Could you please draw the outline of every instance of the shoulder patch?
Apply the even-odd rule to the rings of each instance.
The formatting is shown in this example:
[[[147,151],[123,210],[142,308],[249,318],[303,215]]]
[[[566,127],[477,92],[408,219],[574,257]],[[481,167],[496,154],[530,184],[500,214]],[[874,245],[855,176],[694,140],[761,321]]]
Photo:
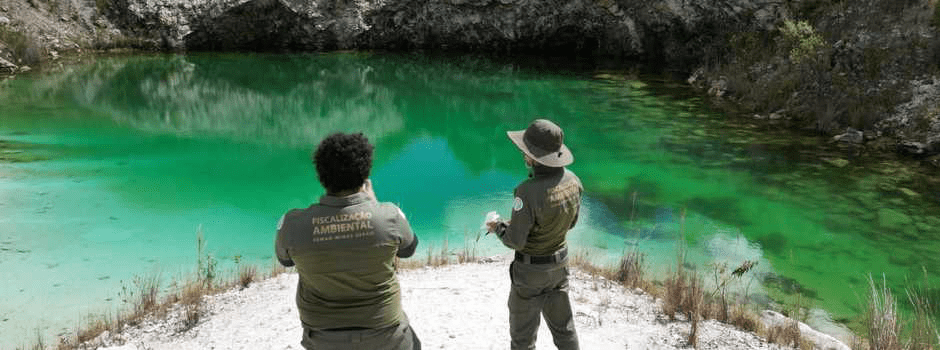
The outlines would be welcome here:
[[[516,197],[514,198],[513,207],[513,211],[518,211],[522,209],[523,207],[523,202],[521,198],[520,197]]]

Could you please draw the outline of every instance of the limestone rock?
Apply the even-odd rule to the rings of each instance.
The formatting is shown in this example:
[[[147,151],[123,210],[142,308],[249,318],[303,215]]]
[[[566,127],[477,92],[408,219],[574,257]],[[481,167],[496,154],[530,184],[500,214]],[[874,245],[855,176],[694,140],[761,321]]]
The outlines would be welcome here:
[[[865,139],[863,131],[856,130],[852,128],[848,128],[845,133],[838,135],[834,136],[833,140],[840,142],[850,143],[857,144],[863,143]]]
[[[797,321],[802,338],[813,343],[815,349],[828,350],[851,350],[848,346],[833,337],[815,330],[808,325]],[[761,313],[761,319],[766,326],[770,327],[779,326],[783,326],[790,322],[795,321],[777,312],[769,310],[766,310]]]
[[[824,160],[835,167],[842,168],[846,166],[851,163],[848,160],[839,158],[825,158]]]
[[[924,143],[912,141],[901,141],[898,145],[898,151],[905,154],[919,156],[927,154],[927,147]]]
[[[13,74],[17,72],[18,68],[16,65],[2,58],[0,58],[0,74]]]
[[[708,91],[709,95],[717,97],[721,97],[725,96],[728,92],[728,82],[726,78],[722,76],[717,80],[712,83],[710,88]]]

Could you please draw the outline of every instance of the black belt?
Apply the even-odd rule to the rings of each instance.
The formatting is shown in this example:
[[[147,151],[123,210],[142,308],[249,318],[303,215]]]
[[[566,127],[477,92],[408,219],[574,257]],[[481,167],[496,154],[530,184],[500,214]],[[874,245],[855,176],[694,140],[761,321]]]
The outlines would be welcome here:
[[[373,328],[359,327],[339,327],[341,328],[337,328],[323,329],[322,331],[330,332],[339,331],[347,331],[366,330],[371,329]]]
[[[537,256],[524,254],[517,251],[515,253],[515,261],[522,263],[531,264],[548,264],[561,262],[565,260],[567,255],[567,247],[557,250],[553,255]]]

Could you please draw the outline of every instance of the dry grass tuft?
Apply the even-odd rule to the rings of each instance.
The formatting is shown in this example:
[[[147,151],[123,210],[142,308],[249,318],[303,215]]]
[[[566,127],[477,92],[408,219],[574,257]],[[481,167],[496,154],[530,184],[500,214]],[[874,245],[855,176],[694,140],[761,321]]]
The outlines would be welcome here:
[[[447,265],[450,263],[448,247],[448,241],[445,239],[439,252],[434,252],[434,245],[429,245],[428,248],[427,261],[426,266],[437,267]]]
[[[118,325],[115,319],[108,314],[95,317],[93,315],[76,334],[75,340],[77,344],[85,343],[94,339],[106,331],[111,331],[117,329]]]
[[[758,315],[743,306],[732,307],[729,323],[743,330],[753,333],[760,333],[764,327],[764,326]]]
[[[180,327],[181,333],[190,329],[196,326],[202,317],[204,312],[203,297],[208,294],[209,290],[205,285],[203,281],[196,281],[187,284],[184,288],[180,295],[179,303],[183,308],[184,313]]]
[[[663,282],[663,291],[661,296],[663,300],[663,310],[670,320],[675,320],[675,314],[680,313],[691,316],[691,312],[699,312],[702,301],[703,295],[696,295],[696,293],[702,294],[701,281],[686,271],[684,265],[684,255],[681,251],[678,255],[678,263],[676,269],[670,273]]]
[[[477,252],[475,243],[471,243],[469,240],[465,239],[462,251],[457,252],[457,262],[460,264],[475,262],[478,260]]]
[[[269,277],[274,277],[287,272],[289,268],[282,266],[278,261],[274,261],[271,266],[266,276],[266,277],[271,278]]]
[[[783,325],[776,325],[768,328],[767,333],[767,341],[771,343],[800,348],[802,344],[802,338],[799,326],[798,321],[790,319]]]
[[[932,300],[929,296],[929,281],[926,269],[923,269],[924,281],[920,288],[907,288],[906,293],[913,309],[910,322],[911,326],[910,339],[908,346],[908,350],[935,350],[940,349],[940,332],[935,325],[932,315],[936,315],[936,306],[930,303],[932,301],[936,302],[939,300]]]
[[[650,285],[645,279],[645,255],[636,249],[626,253],[621,258],[617,270],[613,279],[621,283],[625,286],[631,288],[636,288],[649,289]]]
[[[869,285],[870,289],[868,297],[868,305],[864,319],[864,326],[868,331],[868,342],[872,350],[902,350],[900,334],[901,334],[902,325],[899,321],[896,302],[883,277],[882,286],[877,286],[869,274]]]
[[[575,267],[584,272],[592,276],[601,276],[607,278],[613,276],[613,269],[603,267],[596,265],[591,262],[590,254],[584,251],[578,251],[568,257],[568,266]]]
[[[237,282],[242,288],[246,288],[253,282],[258,279],[258,270],[256,266],[252,265],[242,265],[239,269],[238,277]]]

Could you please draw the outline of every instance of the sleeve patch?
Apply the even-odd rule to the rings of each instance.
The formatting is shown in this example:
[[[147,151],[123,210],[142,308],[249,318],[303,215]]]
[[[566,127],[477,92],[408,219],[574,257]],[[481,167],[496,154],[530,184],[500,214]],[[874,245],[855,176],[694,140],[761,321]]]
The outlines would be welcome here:
[[[523,202],[521,198],[515,196],[513,206],[513,211],[518,211],[522,209],[523,207]]]

